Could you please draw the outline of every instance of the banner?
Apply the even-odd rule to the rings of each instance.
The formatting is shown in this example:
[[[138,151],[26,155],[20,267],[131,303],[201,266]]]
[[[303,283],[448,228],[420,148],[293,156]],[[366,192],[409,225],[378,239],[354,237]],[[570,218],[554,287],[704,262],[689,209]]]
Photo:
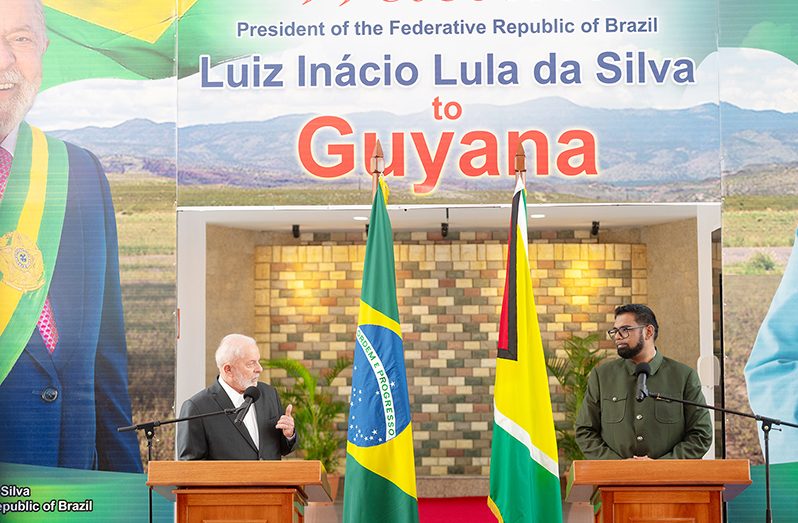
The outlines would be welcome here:
[[[176,317],[184,335],[199,324],[181,325],[176,296],[176,208],[317,206],[324,221],[331,206],[370,204],[369,158],[378,138],[385,145],[385,171],[395,205],[505,204],[519,143],[529,152],[528,204],[723,203],[722,252],[714,253],[715,347],[725,377],[714,402],[738,410],[757,408],[743,371],[786,267],[798,221],[796,177],[798,100],[791,86],[798,82],[795,30],[798,12],[791,0],[746,3],[740,0],[676,1],[379,0],[191,1],[143,0],[124,2],[68,0],[5,0],[0,3],[0,31],[27,29],[12,49],[13,64],[0,66],[0,147],[16,149],[22,121],[42,129],[48,137],[66,142],[71,171],[64,223],[49,296],[60,345],[50,352],[38,328],[33,329],[17,367],[0,387],[0,408],[13,423],[5,444],[4,484],[16,486],[0,502],[50,501],[52,489],[41,487],[34,467],[87,471],[107,483],[134,497],[132,476],[144,490],[145,442],[113,434],[117,425],[174,417],[175,373],[203,373],[175,366]],[[425,474],[488,474],[490,450],[478,447],[476,435],[492,429],[492,418],[468,387],[490,387],[492,364],[461,350],[488,351],[494,341],[480,329],[499,313],[489,296],[462,296],[466,307],[489,307],[460,322],[469,340],[441,358],[461,369],[477,369],[450,386],[425,382],[444,368],[428,365],[431,352],[449,350],[446,340],[428,340],[445,305],[425,303],[403,345],[424,370],[408,378],[409,396],[428,409],[441,387],[454,387],[471,412],[412,413],[429,423],[415,453]],[[763,461],[755,423],[721,418],[727,432],[717,455]],[[460,254],[482,250],[453,227],[449,239],[413,239],[414,255],[452,243]],[[422,287],[471,279],[471,293],[488,277],[458,277],[453,259],[446,278],[411,278]],[[159,428],[154,459],[174,458],[174,426]],[[468,434],[470,448],[429,448],[437,434]],[[570,323],[549,312],[540,329],[546,335],[570,331]],[[246,288],[240,296],[263,301],[256,314],[276,302],[260,289]],[[106,521],[108,498],[98,496],[88,517]],[[557,239],[590,243],[572,226]],[[592,331],[606,330],[606,318],[580,321]],[[50,517],[21,508],[16,517],[36,521]],[[320,239],[314,249],[362,242]],[[82,502],[90,497],[64,488],[66,501]],[[298,334],[273,343],[278,356]],[[795,436],[786,430],[776,435],[794,448]],[[264,337],[279,327],[259,322]],[[300,356],[325,359],[315,347]],[[236,285],[232,270],[219,279]],[[25,161],[12,149],[15,164]]]
[[[288,3],[277,16],[257,2],[240,2],[241,15],[235,23],[217,24],[209,16],[197,27],[214,27],[217,34],[251,48],[251,55],[213,68],[219,56],[210,41],[196,63],[179,63],[180,68],[197,65],[200,73],[181,82],[179,114],[180,205],[200,205],[224,197],[242,204],[277,198],[286,203],[323,203],[326,191],[336,190],[342,203],[361,203],[369,155],[378,137],[386,146],[386,172],[398,201],[435,198],[479,202],[501,201],[500,192],[509,185],[510,161],[520,142],[531,150],[530,185],[536,200],[557,201],[586,197],[616,201],[702,201],[719,199],[718,82],[716,63],[704,61],[715,50],[716,8],[711,2],[614,2],[612,8],[589,2],[575,12],[570,3],[558,2],[522,9],[517,2],[332,2],[317,1]],[[201,45],[203,34],[181,28],[179,45]]]

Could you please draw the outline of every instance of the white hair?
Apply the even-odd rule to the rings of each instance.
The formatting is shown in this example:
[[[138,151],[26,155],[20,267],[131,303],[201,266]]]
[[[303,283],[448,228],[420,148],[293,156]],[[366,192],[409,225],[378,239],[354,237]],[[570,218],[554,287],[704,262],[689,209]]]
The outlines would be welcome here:
[[[42,52],[48,46],[47,28],[45,12],[43,2],[42,0],[30,0],[30,4],[34,12],[35,17],[31,22],[31,26],[37,35],[39,40],[37,43],[43,48]]]
[[[46,19],[43,6],[42,0],[34,0],[33,5],[34,3],[34,8],[36,12],[39,23],[40,21],[42,34],[46,40]]]
[[[215,359],[217,367],[221,372],[224,365],[232,362],[243,357],[243,353],[244,349],[250,346],[257,345],[255,339],[241,334],[229,334],[222,339],[219,346],[216,351],[215,355]]]

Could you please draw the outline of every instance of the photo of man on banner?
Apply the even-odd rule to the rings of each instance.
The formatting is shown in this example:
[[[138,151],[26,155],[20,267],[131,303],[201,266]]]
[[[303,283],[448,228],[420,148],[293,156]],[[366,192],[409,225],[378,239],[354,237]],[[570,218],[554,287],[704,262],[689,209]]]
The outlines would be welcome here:
[[[139,472],[142,468],[136,437],[130,433],[119,434],[115,428],[131,423],[131,405],[128,391],[126,342],[120,290],[116,223],[108,183],[98,159],[88,151],[44,134],[24,121],[42,82],[42,59],[49,45],[42,5],[39,0],[4,0],[0,5],[0,414],[6,423],[0,434],[0,462],[75,468]]]

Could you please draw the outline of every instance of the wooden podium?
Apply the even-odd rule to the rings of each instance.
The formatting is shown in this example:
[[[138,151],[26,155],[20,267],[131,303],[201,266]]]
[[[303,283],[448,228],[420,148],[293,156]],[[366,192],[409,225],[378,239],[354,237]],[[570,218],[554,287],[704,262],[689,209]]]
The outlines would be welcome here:
[[[178,523],[223,522],[302,523],[304,519],[304,509],[308,501],[331,501],[325,470],[319,461],[154,461],[149,464],[147,485],[152,486],[154,490],[177,504],[177,519]]]
[[[679,523],[720,523],[722,519],[722,499],[728,501],[751,484],[749,464],[748,460],[623,460],[597,461],[574,461],[569,472],[566,502],[592,502],[594,509],[594,523],[654,523],[658,522]]]

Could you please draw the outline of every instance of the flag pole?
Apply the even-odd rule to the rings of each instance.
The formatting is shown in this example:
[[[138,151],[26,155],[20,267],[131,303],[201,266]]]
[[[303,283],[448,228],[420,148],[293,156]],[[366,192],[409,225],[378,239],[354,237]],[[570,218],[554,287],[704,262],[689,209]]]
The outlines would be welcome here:
[[[519,176],[521,177],[522,182],[525,188],[526,182],[525,151],[521,142],[519,142],[517,150],[515,156],[515,167],[516,183]]]
[[[370,173],[372,176],[372,202],[376,194],[379,178],[382,174],[384,170],[384,156],[380,141],[377,139],[373,152],[371,160]]]

